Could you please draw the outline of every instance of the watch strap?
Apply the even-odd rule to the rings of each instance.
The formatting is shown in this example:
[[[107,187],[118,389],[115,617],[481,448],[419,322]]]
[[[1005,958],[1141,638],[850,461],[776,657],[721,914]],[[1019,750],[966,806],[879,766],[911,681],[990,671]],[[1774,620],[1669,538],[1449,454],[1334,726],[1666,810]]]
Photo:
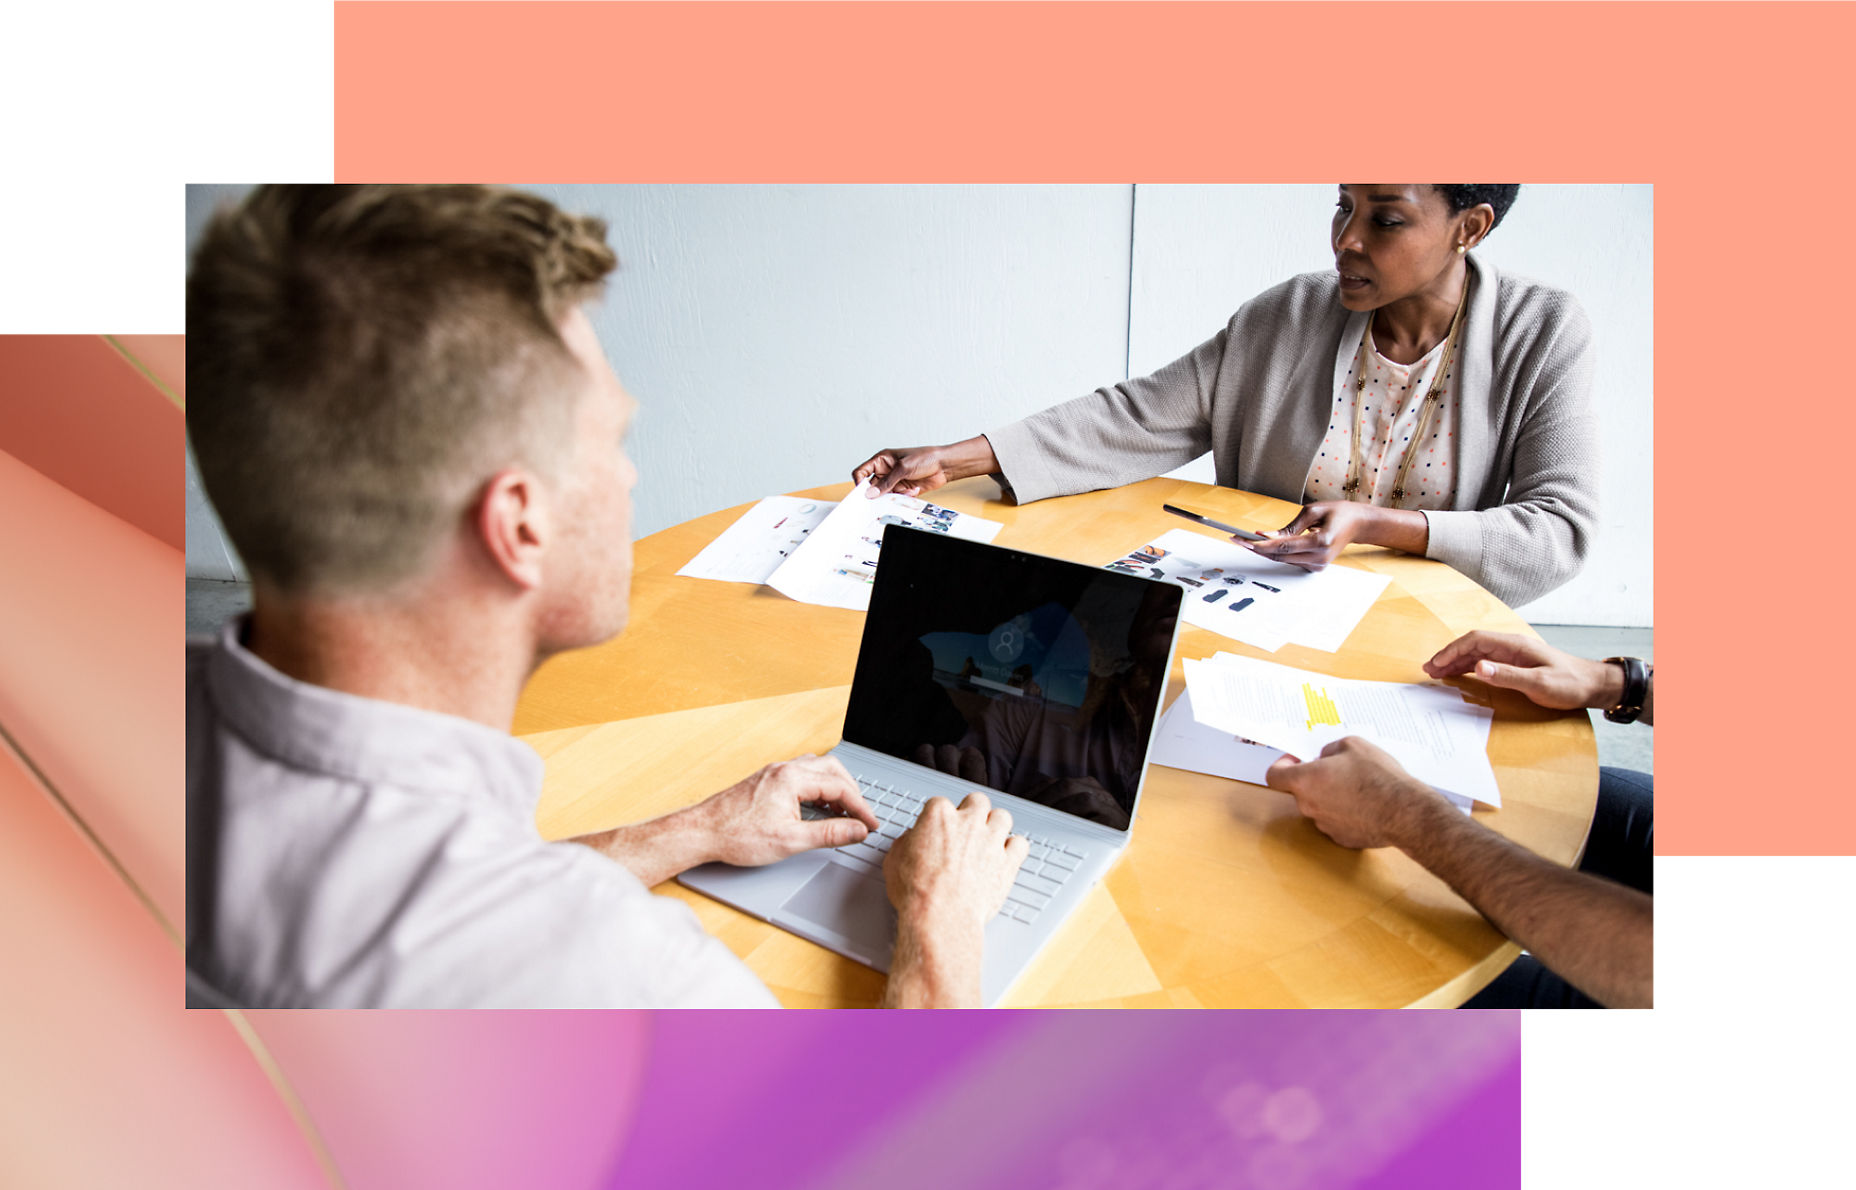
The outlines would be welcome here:
[[[1641,658],[1620,656],[1605,659],[1605,664],[1617,664],[1623,667],[1625,675],[1624,690],[1618,705],[1604,712],[1607,721],[1624,724],[1635,722],[1641,714],[1648,693],[1649,669]]]

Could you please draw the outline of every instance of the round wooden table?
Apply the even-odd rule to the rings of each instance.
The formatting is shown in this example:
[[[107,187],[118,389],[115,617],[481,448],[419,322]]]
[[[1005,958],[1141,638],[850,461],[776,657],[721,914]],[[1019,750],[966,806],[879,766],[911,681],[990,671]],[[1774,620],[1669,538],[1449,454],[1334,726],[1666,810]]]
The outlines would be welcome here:
[[[1520,952],[1446,887],[1396,850],[1345,850],[1322,836],[1283,793],[1218,777],[1153,766],[1124,857],[1014,988],[1008,1006],[1129,1007],[1349,1007],[1455,1006],[1481,988]],[[614,642],[551,659],[529,682],[513,727],[548,764],[537,824],[547,838],[565,838],[659,815],[707,796],[767,763],[837,743],[863,626],[863,613],[798,603],[766,587],[680,577],[674,573],[744,512],[746,505],[696,519],[638,541],[630,627]],[[1227,650],[1346,678],[1424,682],[1421,662],[1455,637],[1476,627],[1529,634],[1531,629],[1493,596],[1446,565],[1373,547],[1350,547],[1340,563],[1387,574],[1392,581],[1337,654],[1288,645],[1274,654],[1183,624],[1166,703],[1184,688],[1182,660]],[[1005,524],[996,544],[1101,565],[1183,523],[1160,508],[1174,502],[1251,529],[1278,528],[1296,506],[1271,498],[1164,478],[1020,507],[1003,501],[995,482],[981,477],[940,488],[932,501]],[[1597,798],[1597,756],[1587,713],[1546,711],[1507,691],[1491,691],[1495,717],[1488,748],[1504,807],[1476,807],[1477,820],[1558,863],[1577,861]],[[682,900],[789,1005],[871,1007],[882,998],[884,975],[670,882],[655,891]],[[797,493],[837,501],[848,483]]]

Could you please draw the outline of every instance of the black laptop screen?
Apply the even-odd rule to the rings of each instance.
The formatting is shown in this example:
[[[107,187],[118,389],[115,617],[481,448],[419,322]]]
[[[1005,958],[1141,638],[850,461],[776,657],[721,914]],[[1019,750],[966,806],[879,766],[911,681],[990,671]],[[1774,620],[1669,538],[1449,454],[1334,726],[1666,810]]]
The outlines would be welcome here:
[[[893,525],[886,530],[845,724],[844,739],[1122,830],[1127,830],[1165,680],[1182,591],[1174,585]]]

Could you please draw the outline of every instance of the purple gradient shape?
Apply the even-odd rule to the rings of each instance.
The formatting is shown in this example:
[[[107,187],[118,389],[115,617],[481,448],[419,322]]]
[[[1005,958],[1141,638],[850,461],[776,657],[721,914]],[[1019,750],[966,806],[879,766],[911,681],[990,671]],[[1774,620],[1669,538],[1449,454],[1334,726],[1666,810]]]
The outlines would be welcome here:
[[[770,1190],[806,1187],[847,1149],[875,1133],[964,1064],[1028,1022],[1031,1013],[759,1012],[665,1012],[656,1013],[654,1042],[640,1102],[623,1152],[605,1186],[612,1190],[649,1190],[656,1187],[753,1187]]]
[[[750,1185],[770,1190],[818,1186],[860,1149],[881,1168],[889,1153],[907,1154],[911,1136],[940,1145],[929,1121],[935,1109],[960,1100],[997,1101],[997,1065],[1051,1023],[1043,1014],[719,1014],[663,1013],[629,1143],[606,1185],[616,1190]],[[1104,1119],[1102,1128],[1080,1127],[1075,1119],[1027,1111],[1024,1144],[998,1150],[998,1138],[947,1136],[949,1146],[972,1144],[986,1154],[985,1186],[1043,1185],[1039,1171],[1079,1135],[1130,1140],[1147,1154],[1141,1183],[1196,1153],[1206,1157],[1204,1121],[1196,1134],[1180,1130],[1202,1108],[1207,1065],[1233,1055],[1249,1065],[1243,1077],[1286,1086],[1327,1067],[1330,1082],[1354,1060],[1379,1060],[1383,1078],[1388,1044],[1448,1028],[1437,1014],[1382,1014],[1376,1023],[1344,1013],[1096,1014],[1069,1018],[1067,1039],[1104,1040],[1115,1057],[1097,1067],[1083,1043],[1060,1052],[1073,1107]],[[1383,1190],[1419,1184],[1437,1190],[1517,1187],[1520,1180],[1520,1049],[1518,1013],[1463,1026],[1483,1029],[1481,1057],[1458,1057],[1464,1077],[1396,1147],[1337,1182],[1331,1174],[1320,1183]]]
[[[1521,1185],[1521,1091],[1522,1057],[1518,1044],[1511,1060],[1472,1089],[1456,1107],[1434,1120],[1408,1147],[1371,1176],[1357,1184],[1356,1190],[1406,1190],[1410,1187],[1423,1187],[1427,1190],[1518,1190]]]

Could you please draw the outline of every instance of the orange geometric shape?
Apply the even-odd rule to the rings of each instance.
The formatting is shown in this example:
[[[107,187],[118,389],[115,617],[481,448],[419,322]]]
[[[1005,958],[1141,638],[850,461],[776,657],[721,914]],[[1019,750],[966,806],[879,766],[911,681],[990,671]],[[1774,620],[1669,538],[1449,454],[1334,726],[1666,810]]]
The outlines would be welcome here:
[[[106,511],[179,551],[185,549],[184,417],[178,406],[102,336],[66,335],[0,335],[0,449]],[[156,350],[163,367],[172,367],[171,351]]]

